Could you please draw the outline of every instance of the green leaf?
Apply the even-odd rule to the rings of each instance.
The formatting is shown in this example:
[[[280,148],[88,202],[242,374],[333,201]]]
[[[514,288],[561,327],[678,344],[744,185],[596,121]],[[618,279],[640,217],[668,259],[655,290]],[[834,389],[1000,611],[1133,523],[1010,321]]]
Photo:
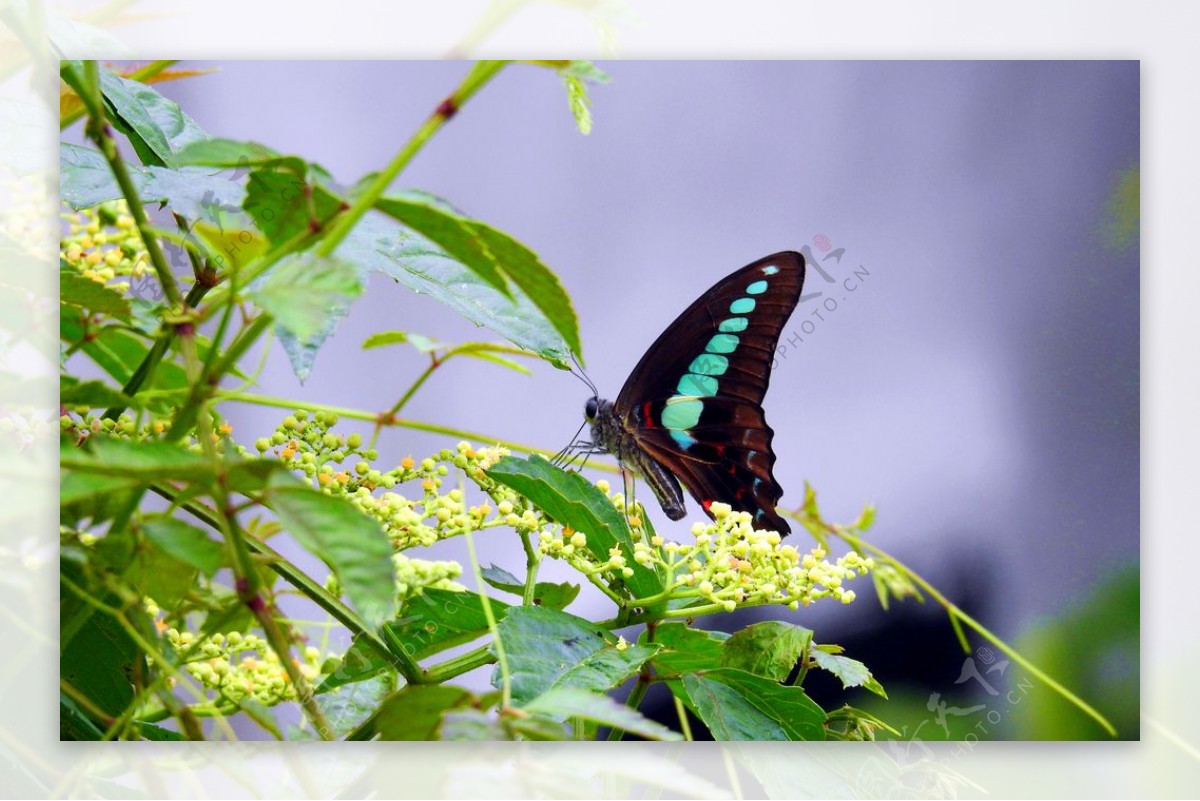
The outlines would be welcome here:
[[[81,693],[103,712],[115,718],[133,701],[133,688],[130,680],[138,653],[135,643],[116,620],[103,612],[95,611],[67,643],[60,655],[60,678]],[[60,601],[63,612],[76,608],[76,595],[64,584],[60,584]],[[68,567],[63,571],[72,573],[70,578],[78,587],[81,575],[77,567]],[[114,597],[104,597],[97,600],[115,605],[121,603]],[[60,624],[68,622],[64,616]]]
[[[488,624],[480,596],[476,593],[427,588],[420,595],[406,600],[400,619],[387,624],[388,630],[410,655],[420,659],[445,648],[473,641],[488,632]],[[510,608],[508,604],[490,597],[489,604],[496,620],[503,620]]]
[[[479,594],[440,589],[427,588],[421,594],[406,600],[399,619],[384,624],[388,640],[416,659],[422,659],[447,648],[471,642],[487,633],[488,625]],[[395,665],[356,635],[339,668],[323,680],[317,692],[323,692],[346,684],[363,681]],[[502,620],[510,606],[496,599],[489,599],[493,614]]]
[[[736,669],[723,669],[683,675],[681,684],[686,696],[685,701],[719,741],[746,740],[822,740],[825,736],[825,712],[798,687],[781,685],[776,682]]]
[[[99,473],[63,472],[60,487],[60,505],[64,508],[109,499],[124,490],[131,489],[139,484],[138,479],[121,476],[111,476]],[[95,510],[79,510],[77,519],[94,516]]]
[[[534,605],[560,610],[565,608],[580,594],[581,586],[567,582],[558,583],[536,582],[533,600]],[[520,596],[524,595],[524,583],[511,574],[499,567],[493,565],[482,570],[483,580],[494,588]]]
[[[131,312],[129,300],[116,290],[96,281],[89,279],[70,269],[62,269],[60,273],[60,302],[66,306],[108,315],[127,321]]]
[[[659,647],[651,645],[631,645],[620,651],[608,638],[605,630],[583,619],[558,610],[523,606],[510,608],[498,627],[500,640],[504,645],[514,703],[522,704],[553,688],[573,688],[602,692],[617,686],[638,671],[643,663],[655,655]],[[492,678],[493,687],[502,685],[498,666]]]
[[[191,143],[207,138],[208,134],[175,103],[160,94],[148,85],[124,78],[109,70],[100,68],[100,84],[108,115],[117,129],[127,136],[142,162],[147,165],[170,166],[175,165],[175,154]]]
[[[351,604],[371,627],[377,626],[395,614],[395,576],[392,561],[393,548],[377,522],[356,509],[347,501],[327,495],[282,475],[277,475],[270,481],[266,494],[268,504],[276,513],[284,527],[305,549],[322,560],[333,571]]]
[[[151,542],[148,546],[138,547],[133,553],[124,577],[144,597],[151,598],[166,611],[174,610],[187,594],[196,580],[197,568],[187,562],[181,560]],[[106,543],[114,537],[111,533],[99,542]]]
[[[60,379],[60,405],[70,408],[84,406],[94,409],[115,406],[127,407],[135,405],[133,398],[99,380],[93,380],[80,382],[72,379],[72,377],[63,375]]]
[[[412,685],[404,688],[390,696],[380,707],[373,722],[373,728],[382,740],[413,741],[440,740],[443,717],[448,711],[468,706],[474,697],[468,690],[446,685]]]
[[[241,169],[253,167],[281,167],[302,176],[307,172],[307,163],[299,157],[282,155],[267,146],[257,142],[234,140],[218,137],[212,137],[188,144],[176,152],[174,162],[176,166],[198,166],[221,167],[229,169]]]
[[[257,168],[250,173],[246,186],[245,210],[253,219],[259,229],[272,243],[283,243],[311,230],[314,223],[331,218],[343,206],[343,201],[323,188],[311,186],[306,182],[302,171],[294,172],[287,169]]]
[[[585,534],[589,551],[601,561],[608,561],[610,549],[620,547],[633,574],[623,580],[638,599],[658,594],[662,589],[661,579],[655,572],[636,563],[633,558],[633,539],[625,518],[613,505],[609,498],[579,473],[564,471],[536,454],[525,460],[509,456],[502,459],[487,472],[490,477],[521,494],[555,521]]]
[[[140,167],[135,164],[126,164],[136,192],[144,203],[165,203],[174,211],[191,220],[205,219],[215,223],[219,222],[217,212],[240,209],[246,193],[243,182],[228,174],[201,167],[185,167],[177,169],[158,167]],[[107,162],[99,152],[92,148],[63,143],[60,147],[60,197],[70,207],[77,210],[91,207],[124,197]]]
[[[524,711],[537,715],[543,715],[555,720],[578,718],[601,725],[623,730],[629,733],[653,740],[682,740],[681,735],[656,722],[646,718],[638,712],[605,695],[576,688],[556,687],[532,700],[523,707]]]
[[[381,705],[384,699],[395,687],[388,677],[380,677],[370,681],[366,681],[341,688],[334,692],[325,693],[319,697],[318,702],[334,730],[336,738],[343,738],[370,719]]]
[[[722,666],[741,669],[753,674],[778,681],[786,679],[806,652],[812,641],[812,633],[809,629],[780,621],[763,621],[748,626],[732,635],[725,645],[722,656]]]
[[[446,305],[471,322],[488,328],[522,348],[528,349],[562,369],[569,369],[570,350],[564,339],[524,292],[511,286],[511,295],[507,296],[488,284],[469,268],[457,261],[434,243],[408,230],[378,212],[372,211],[364,217],[335,253],[373,271],[389,276],[419,294],[426,295]]]
[[[103,202],[116,199],[122,196],[121,191],[105,158],[96,149],[63,142],[60,146],[60,198],[75,210],[93,207]],[[148,171],[130,163],[129,168],[130,176],[140,196],[149,178]]]
[[[481,742],[511,740],[512,736],[502,726],[494,713],[469,707],[449,711],[444,714],[441,731],[441,739],[448,741],[466,741]],[[561,731],[563,727],[556,727]]]
[[[94,336],[83,344],[82,349],[95,363],[119,383],[124,384],[142,362],[149,349],[146,339],[122,327],[107,326],[93,332]],[[145,389],[162,390],[175,390],[187,387],[187,377],[182,365],[165,359],[159,364]]]
[[[69,442],[62,442],[60,449],[60,468],[98,474],[111,478],[128,478],[144,484],[165,480],[210,481],[215,474],[214,465],[203,455],[189,451],[181,445],[157,440],[132,441],[102,434],[94,434],[88,439],[86,448],[80,448]]]
[[[681,622],[662,623],[655,628],[653,642],[663,649],[653,658],[653,665],[657,674],[663,678],[677,677],[685,673],[715,669],[721,666],[722,650],[731,635],[721,632],[694,629]],[[647,632],[639,638],[639,643],[647,644]]]
[[[573,353],[581,355],[578,321],[568,296],[556,275],[543,264],[534,252],[506,234],[482,222],[466,217],[440,199],[424,193],[409,192],[377,200],[376,207],[442,248],[449,256],[473,271],[489,285],[503,295],[512,297],[506,278],[518,286],[552,325]]]
[[[210,538],[206,532],[174,517],[159,516],[146,519],[142,525],[142,531],[146,538],[156,546],[176,559],[197,569],[210,578],[214,576],[219,569],[227,564],[225,545]]]
[[[829,651],[836,646],[817,645],[813,644],[809,650],[810,656],[818,667],[835,675],[842,683],[844,690],[860,686],[886,699],[888,697],[883,687],[872,675],[866,665],[858,661]]]
[[[135,725],[135,730],[139,736],[148,741],[183,741],[184,737],[181,733],[174,731],[152,724],[138,721]]]
[[[301,253],[286,257],[277,264],[260,284],[249,293],[249,297],[258,305],[272,315],[279,327],[301,340],[311,339],[324,331],[330,320],[344,316],[350,305],[363,292],[363,284],[357,268],[353,264],[336,258],[322,257],[309,253]]]
[[[390,331],[376,333],[369,336],[363,343],[361,348],[365,350],[395,344],[404,344],[410,342],[410,334],[402,331]]]

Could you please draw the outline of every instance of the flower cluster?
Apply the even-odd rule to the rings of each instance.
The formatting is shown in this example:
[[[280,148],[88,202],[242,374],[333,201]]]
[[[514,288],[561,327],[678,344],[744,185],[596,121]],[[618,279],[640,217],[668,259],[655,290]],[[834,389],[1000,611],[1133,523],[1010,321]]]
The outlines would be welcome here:
[[[855,599],[855,592],[843,586],[858,575],[864,575],[874,567],[874,561],[852,551],[830,563],[823,548],[817,546],[804,553],[792,545],[784,545],[778,532],[753,529],[749,513],[732,511],[727,504],[715,503],[710,507],[715,519],[710,524],[697,523],[692,526],[695,545],[683,545],[654,537],[650,543],[635,543],[635,560],[642,564],[664,566],[675,579],[681,595],[695,594],[729,612],[741,604],[783,604],[794,610],[827,596],[849,604]]]
[[[134,440],[144,440],[158,438],[170,427],[170,419],[156,418],[140,422],[130,413],[123,413],[114,420],[95,413],[86,405],[72,411],[64,408],[59,418],[60,435],[69,437],[78,443],[86,439],[93,434],[104,434]],[[222,449],[243,456],[247,456],[247,450],[232,439],[233,428],[229,422],[223,422],[211,433],[212,441]],[[202,451],[198,438],[190,434],[182,441],[186,448],[194,452]]]
[[[793,610],[827,597],[851,604],[856,593],[844,585],[875,567],[874,561],[853,551],[831,562],[821,546],[804,552],[791,545],[782,545],[779,533],[753,529],[750,514],[732,511],[728,504],[714,503],[711,508],[715,521],[693,524],[694,544],[671,542],[658,535],[646,536],[643,522],[644,510],[636,507],[627,513],[634,537],[633,561],[672,578],[664,597],[654,600],[687,599],[714,610],[732,611],[740,605],[784,604]],[[620,548],[611,549],[606,559],[599,559],[588,549],[586,533],[564,529],[558,533],[543,530],[538,547],[544,555],[563,559],[590,578],[603,574],[628,577],[633,572]],[[609,496],[617,508],[625,512],[625,499],[619,494]],[[596,485],[608,495],[609,483],[600,480]]]
[[[462,575],[463,569],[459,563],[451,561],[430,561],[410,558],[401,553],[395,553],[393,557],[397,580],[398,595],[401,601],[421,594],[426,588],[443,589],[458,591],[466,591],[466,587],[452,580]]]
[[[383,472],[370,463],[379,457],[376,450],[363,447],[361,434],[341,435],[331,430],[338,422],[338,415],[328,412],[308,413],[300,409],[287,417],[269,438],[258,439],[255,447],[262,453],[273,450],[281,461],[311,478],[327,494],[344,497],[361,511],[379,522],[397,550],[431,545],[442,539],[499,526],[509,526],[521,531],[536,531],[552,524],[516,493],[490,479],[484,472],[509,452],[501,447],[476,449],[464,441],[418,462],[409,455],[397,467]],[[453,467],[480,488],[494,503],[469,504],[462,488],[444,489]],[[421,489],[417,498],[394,491],[402,484],[413,484]]]
[[[215,704],[236,703],[248,699],[267,705],[297,700],[297,692],[287,671],[265,639],[251,633],[232,632],[214,634],[193,649],[195,634],[169,627],[166,632],[167,639],[178,652],[192,648],[192,656],[181,669],[203,687],[217,694],[212,700]],[[293,659],[301,675],[311,682],[321,675],[336,669],[336,658],[324,658],[316,647],[308,646],[303,649],[301,659]]]
[[[76,212],[63,213],[69,233],[60,239],[60,257],[84,277],[123,292],[129,292],[133,283],[156,279],[139,232],[124,200],[118,200]],[[125,279],[111,284],[118,277]]]

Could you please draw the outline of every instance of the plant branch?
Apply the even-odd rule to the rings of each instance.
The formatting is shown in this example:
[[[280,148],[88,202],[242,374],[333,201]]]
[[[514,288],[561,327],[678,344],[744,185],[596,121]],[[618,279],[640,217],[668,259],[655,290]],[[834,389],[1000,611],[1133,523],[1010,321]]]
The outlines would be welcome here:
[[[440,104],[390,162],[355,200],[349,209],[339,219],[317,247],[316,252],[318,256],[330,256],[353,228],[384,193],[400,173],[426,144],[465,103],[499,72],[509,62],[503,61],[483,61],[475,63],[466,77],[455,91]]]

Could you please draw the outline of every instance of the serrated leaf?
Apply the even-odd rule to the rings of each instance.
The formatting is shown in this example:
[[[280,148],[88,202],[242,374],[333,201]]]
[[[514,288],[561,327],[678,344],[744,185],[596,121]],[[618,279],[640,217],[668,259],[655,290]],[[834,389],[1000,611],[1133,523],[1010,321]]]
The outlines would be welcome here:
[[[118,291],[81,275],[71,270],[60,270],[60,301],[63,305],[109,315],[125,320],[129,319],[131,311],[129,300]]]
[[[781,685],[774,681],[732,668],[722,668],[717,670],[686,674],[678,685],[671,687],[675,692],[679,686],[686,695],[683,700],[711,731],[715,739],[722,741],[745,740],[821,740],[825,738],[825,712],[798,687]]]
[[[662,590],[661,580],[656,573],[636,563],[634,559],[632,535],[624,517],[604,494],[579,473],[564,471],[537,455],[524,459],[507,456],[487,471],[489,476],[524,496],[553,520],[585,534],[589,551],[601,561],[608,561],[610,548],[620,547],[634,573],[623,581],[638,599],[658,594]]]
[[[273,316],[278,326],[301,341],[309,340],[326,330],[330,321],[344,316],[350,305],[363,292],[363,283],[357,267],[344,260],[307,253],[285,256],[248,295],[254,302]]]
[[[555,720],[578,718],[604,726],[618,729],[647,739],[671,741],[682,739],[681,735],[654,721],[648,719],[635,710],[628,707],[603,694],[573,688],[555,687],[524,705],[524,711],[537,715],[543,715]]]
[[[444,714],[451,710],[466,707],[471,703],[473,696],[469,691],[448,685],[412,685],[399,690],[383,702],[375,716],[372,727],[382,740],[425,741],[440,739]]]
[[[485,326],[522,348],[532,351],[561,369],[569,369],[570,349],[553,326],[522,291],[513,287],[511,299],[490,286],[471,270],[455,260],[432,242],[405,228],[377,211],[371,211],[358,223],[335,253],[392,278],[417,293],[427,295],[449,307],[476,325]]]
[[[393,547],[377,522],[354,508],[348,501],[324,494],[283,475],[277,475],[269,482],[266,497],[269,507],[275,511],[284,527],[305,549],[322,560],[333,571],[351,604],[371,627],[377,626],[395,615],[395,575],[392,562]]]
[[[653,663],[657,675],[667,678],[695,671],[715,669],[721,666],[722,650],[730,635],[724,632],[708,631],[692,628],[681,622],[667,622],[655,627],[653,642],[663,648],[654,658]],[[638,642],[646,645],[648,635],[644,632]]]
[[[175,154],[189,144],[207,138],[208,134],[175,103],[145,84],[125,78],[107,69],[100,68],[100,86],[109,117],[116,128],[127,136],[142,162],[148,165],[173,166]]]
[[[158,167],[140,167],[135,164],[126,164],[136,193],[146,203],[165,203],[174,211],[191,220],[202,219],[218,222],[215,210],[230,212],[241,208],[245,193],[243,182],[228,174],[201,167],[185,167],[178,169]],[[74,210],[94,207],[104,202],[122,198],[123,194],[103,156],[92,148],[63,143],[60,147],[60,198]]]
[[[580,594],[581,586],[567,582],[559,583],[537,582],[534,588],[533,605],[556,609],[564,609]],[[520,596],[524,595],[524,583],[503,569],[493,565],[482,570],[482,579],[494,588]]]
[[[377,208],[437,245],[451,257],[474,272],[497,292],[512,297],[507,280],[519,287],[554,328],[573,353],[581,355],[578,321],[570,300],[556,275],[543,264],[535,253],[513,238],[491,226],[463,215],[438,198],[424,193],[409,192],[380,199],[376,204]]]
[[[327,319],[324,327],[316,334],[306,340],[302,340],[280,326],[275,326],[275,332],[288,358],[294,373],[299,381],[304,382],[310,374],[313,365],[322,345],[334,332],[340,323],[349,313],[349,308],[334,310]]]
[[[811,658],[818,667],[831,673],[840,680],[844,689],[849,689],[855,687],[862,687],[886,699],[888,697],[883,687],[872,675],[864,663],[847,657],[824,650],[827,646],[810,645],[809,653]]]
[[[174,517],[153,517],[143,521],[141,528],[146,539],[174,558],[193,567],[211,578],[227,562],[224,544],[213,539],[204,531]]]
[[[631,645],[620,651],[607,637],[605,630],[583,619],[558,610],[522,606],[510,608],[497,630],[504,647],[513,702],[519,704],[528,701],[555,687],[604,692],[618,685],[638,671],[642,664],[657,653],[658,645]],[[498,666],[492,678],[493,686],[500,687],[501,677]]]
[[[779,681],[786,679],[809,648],[812,641],[812,630],[780,621],[762,621],[746,627],[732,635],[725,645],[722,655],[722,666],[741,669],[753,674]]]

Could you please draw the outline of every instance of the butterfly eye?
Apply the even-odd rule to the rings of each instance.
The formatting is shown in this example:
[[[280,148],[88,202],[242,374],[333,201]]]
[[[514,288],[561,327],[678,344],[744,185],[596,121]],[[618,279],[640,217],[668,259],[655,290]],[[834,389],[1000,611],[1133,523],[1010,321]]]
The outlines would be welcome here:
[[[585,406],[585,416],[589,421],[595,419],[598,411],[598,399],[595,397],[591,397],[587,402]]]

